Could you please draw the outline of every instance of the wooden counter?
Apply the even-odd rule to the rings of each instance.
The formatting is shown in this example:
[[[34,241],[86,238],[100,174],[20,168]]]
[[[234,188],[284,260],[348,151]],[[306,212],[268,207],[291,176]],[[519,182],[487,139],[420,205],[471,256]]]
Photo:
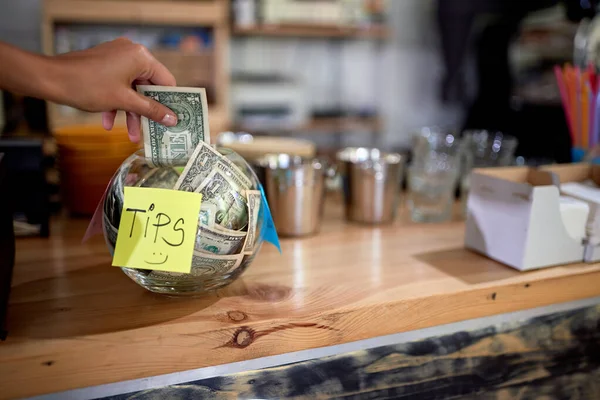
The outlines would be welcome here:
[[[25,239],[17,241],[17,256],[9,314],[9,339],[0,345],[0,398],[28,396],[162,374],[353,341],[426,327],[600,295],[600,265],[574,265],[521,273],[463,249],[463,223],[459,221],[435,225],[408,224],[403,216],[395,225],[376,228],[344,223],[338,201],[326,205],[326,217],[320,234],[312,238],[282,241],[283,256],[269,245],[264,247],[252,266],[237,282],[213,295],[195,299],[173,299],[152,294],[137,286],[118,269],[110,266],[110,257],[100,236],[82,246],[80,242],[88,221],[59,219],[55,221],[50,239]]]

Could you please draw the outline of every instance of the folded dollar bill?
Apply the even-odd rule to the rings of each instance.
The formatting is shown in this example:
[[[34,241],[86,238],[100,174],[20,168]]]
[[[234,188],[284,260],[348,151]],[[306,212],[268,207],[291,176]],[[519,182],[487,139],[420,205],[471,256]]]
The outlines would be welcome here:
[[[197,190],[214,169],[218,169],[222,171],[228,176],[232,177],[235,181],[240,182],[241,188],[246,189],[250,188],[252,184],[251,180],[236,165],[206,143],[202,142],[196,148],[176,183],[174,189],[179,190],[192,192]]]
[[[195,191],[203,195],[202,200],[204,204],[214,204],[218,210],[215,216],[215,223],[233,230],[240,230],[246,227],[248,223],[248,208],[245,193],[246,188],[241,180],[237,180],[235,174],[229,175],[226,168],[223,170],[216,168],[205,179]]]
[[[170,108],[176,115],[178,119],[177,125],[173,127],[168,127],[144,117],[141,118],[145,156],[149,164],[154,167],[165,166],[185,166],[200,142],[210,143],[210,132],[208,120],[208,108],[205,88],[171,87],[148,85],[138,85],[136,91]]]
[[[207,226],[200,225],[200,229],[196,238],[195,250],[204,253],[210,253],[204,257],[211,257],[212,254],[221,255],[226,255],[239,254],[246,237],[246,232],[236,231],[216,228],[220,225],[216,225],[213,229]]]

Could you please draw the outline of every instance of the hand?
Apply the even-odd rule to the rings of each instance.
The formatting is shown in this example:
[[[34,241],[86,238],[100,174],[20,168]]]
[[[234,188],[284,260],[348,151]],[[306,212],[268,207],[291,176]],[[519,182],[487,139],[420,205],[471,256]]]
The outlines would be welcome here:
[[[61,81],[62,103],[90,112],[103,112],[102,121],[105,129],[112,130],[118,109],[125,111],[129,137],[134,142],[139,142],[141,133],[140,115],[167,126],[174,126],[178,122],[175,114],[167,107],[135,91],[135,85],[141,84],[145,85],[152,84],[167,86],[176,86],[175,79],[165,66],[156,60],[146,48],[127,39],[121,38],[86,50],[68,53],[55,57],[63,72],[64,82]]]

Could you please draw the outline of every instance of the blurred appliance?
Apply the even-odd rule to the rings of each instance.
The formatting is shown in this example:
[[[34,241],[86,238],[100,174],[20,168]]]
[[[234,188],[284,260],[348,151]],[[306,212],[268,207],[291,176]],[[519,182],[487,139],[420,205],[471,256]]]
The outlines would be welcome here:
[[[310,117],[310,111],[306,86],[296,80],[286,77],[268,74],[241,74],[233,77],[231,85],[231,107],[233,117],[237,124],[247,129],[266,129],[270,128],[287,129],[299,128],[307,123]]]
[[[29,226],[35,228],[34,233],[42,237],[48,237],[50,233],[50,213],[49,190],[45,174],[46,170],[42,139],[25,137],[16,137],[12,138],[1,138],[0,143],[0,153],[4,153],[2,162],[6,174],[0,196],[10,198],[2,200],[10,202],[6,207],[12,211],[12,218]]]
[[[268,24],[299,23],[341,24],[344,23],[349,15],[345,6],[346,0],[263,0],[262,11],[262,15],[263,23]]]

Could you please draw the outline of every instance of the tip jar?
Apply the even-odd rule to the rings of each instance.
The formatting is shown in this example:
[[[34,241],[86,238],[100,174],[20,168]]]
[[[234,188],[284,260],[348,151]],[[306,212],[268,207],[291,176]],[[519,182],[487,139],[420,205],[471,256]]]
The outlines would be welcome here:
[[[264,212],[265,206],[256,191],[260,190],[260,184],[252,168],[240,155],[229,149],[220,147],[215,149],[225,164],[234,166],[246,177],[244,181],[250,183],[248,188],[231,185],[223,189],[218,180],[208,177],[213,169],[209,161],[202,161],[202,168],[190,169],[186,174],[194,174],[193,181],[211,191],[203,194],[195,240],[190,273],[177,273],[154,270],[122,267],[122,271],[139,285],[152,292],[177,296],[190,296],[197,295],[226,286],[239,277],[251,264],[263,243]],[[124,201],[124,187],[145,187],[173,189],[184,172],[184,167],[155,167],[150,165],[144,156],[144,152],[140,150],[129,157],[123,162],[109,183],[102,210],[104,237],[110,253],[114,254]],[[254,196],[250,202],[254,205],[251,213],[248,196]],[[250,214],[256,219],[256,223],[249,224]],[[248,237],[250,225],[257,227]]]

